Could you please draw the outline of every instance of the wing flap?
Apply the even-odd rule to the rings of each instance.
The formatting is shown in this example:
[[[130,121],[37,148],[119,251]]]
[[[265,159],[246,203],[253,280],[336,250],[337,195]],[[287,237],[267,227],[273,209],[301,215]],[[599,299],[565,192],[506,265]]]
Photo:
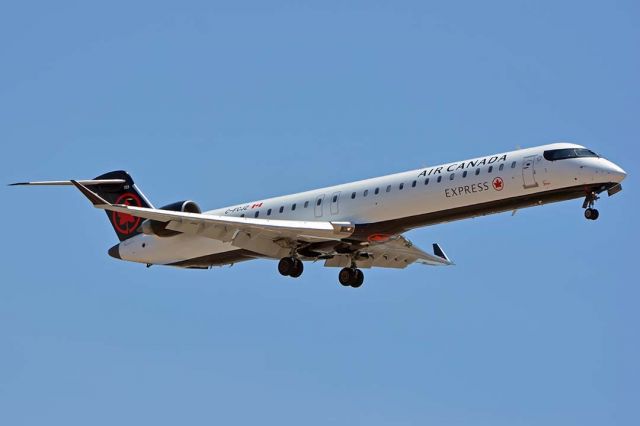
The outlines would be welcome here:
[[[414,263],[424,264],[432,266],[449,265],[453,264],[438,245],[434,244],[434,254],[430,254],[420,249],[402,235],[398,235],[387,241],[370,246],[365,249],[360,250],[355,257],[355,263],[358,268],[369,268],[374,267],[403,269]],[[325,261],[325,266],[330,267],[347,267],[351,266],[352,257],[348,255],[337,255]]]

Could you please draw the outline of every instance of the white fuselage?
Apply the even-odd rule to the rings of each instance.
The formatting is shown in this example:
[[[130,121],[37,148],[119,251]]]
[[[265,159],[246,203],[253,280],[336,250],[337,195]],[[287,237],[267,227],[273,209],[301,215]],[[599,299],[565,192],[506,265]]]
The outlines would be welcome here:
[[[278,220],[283,219],[314,221],[350,222],[362,230],[357,238],[370,239],[382,235],[397,233],[419,226],[513,209],[578,197],[602,185],[618,184],[625,176],[625,172],[615,164],[601,157],[570,158],[551,162],[543,156],[544,151],[568,148],[583,148],[578,145],[562,143],[541,146],[440,165],[284,196],[249,202],[239,205],[212,210],[204,214]],[[184,260],[237,251],[234,245],[208,238],[183,234],[167,237],[140,234],[121,243],[119,249],[121,259],[150,264],[175,264]],[[223,263],[234,263],[231,257]]]

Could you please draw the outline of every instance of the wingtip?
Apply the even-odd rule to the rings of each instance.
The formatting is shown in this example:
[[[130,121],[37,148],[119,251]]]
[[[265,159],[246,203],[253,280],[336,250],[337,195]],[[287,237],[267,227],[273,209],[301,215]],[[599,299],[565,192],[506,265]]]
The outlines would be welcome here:
[[[454,265],[454,264],[449,258],[439,244],[435,243],[433,243],[433,250],[435,255],[446,261],[448,265]]]

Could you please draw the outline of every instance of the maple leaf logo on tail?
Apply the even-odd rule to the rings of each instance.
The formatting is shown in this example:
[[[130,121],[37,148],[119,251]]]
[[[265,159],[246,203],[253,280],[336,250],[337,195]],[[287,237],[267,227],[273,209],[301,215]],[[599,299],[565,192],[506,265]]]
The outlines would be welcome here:
[[[117,232],[123,235],[129,235],[136,231],[141,220],[142,219],[125,213],[113,212],[112,217],[112,222]],[[129,192],[121,194],[116,200],[114,204],[123,204],[129,206],[141,207],[142,203],[140,199],[136,194]]]

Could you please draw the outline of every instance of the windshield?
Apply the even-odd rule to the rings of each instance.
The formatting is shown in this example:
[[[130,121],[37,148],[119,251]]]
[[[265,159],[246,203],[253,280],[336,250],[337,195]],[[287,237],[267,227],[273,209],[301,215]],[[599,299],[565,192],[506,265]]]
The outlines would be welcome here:
[[[597,157],[599,156],[589,149],[583,148],[568,148],[564,149],[549,150],[543,152],[544,158],[550,161],[562,160],[571,158],[592,157]]]

